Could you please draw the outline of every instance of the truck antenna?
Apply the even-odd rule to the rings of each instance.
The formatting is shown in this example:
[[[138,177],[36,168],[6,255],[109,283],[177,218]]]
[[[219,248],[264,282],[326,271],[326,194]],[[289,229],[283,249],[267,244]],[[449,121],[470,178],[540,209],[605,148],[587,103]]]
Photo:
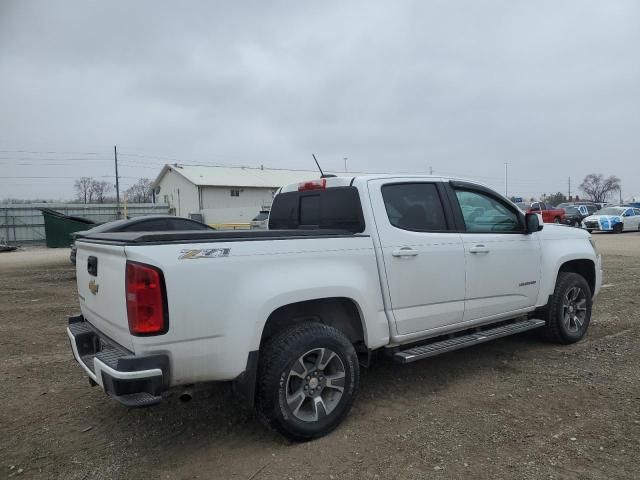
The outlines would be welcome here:
[[[321,174],[321,178],[325,177],[323,172],[315,155],[315,154],[312,153],[312,156]]]

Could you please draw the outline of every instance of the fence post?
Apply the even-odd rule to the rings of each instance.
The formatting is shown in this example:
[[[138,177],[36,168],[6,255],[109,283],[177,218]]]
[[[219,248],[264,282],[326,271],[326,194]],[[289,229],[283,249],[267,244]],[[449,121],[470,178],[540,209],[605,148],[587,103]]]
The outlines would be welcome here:
[[[8,213],[8,208],[6,207],[4,208],[5,218],[5,223],[6,235],[6,239],[7,245],[9,242],[9,232]]]

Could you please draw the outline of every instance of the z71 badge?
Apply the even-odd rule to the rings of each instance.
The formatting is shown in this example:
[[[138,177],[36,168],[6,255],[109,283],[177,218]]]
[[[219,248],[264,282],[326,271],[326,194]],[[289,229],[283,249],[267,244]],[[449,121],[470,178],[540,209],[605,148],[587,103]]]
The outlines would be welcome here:
[[[178,258],[179,260],[188,259],[215,258],[228,257],[231,249],[227,248],[219,248],[217,249],[193,249],[181,250],[180,255]]]

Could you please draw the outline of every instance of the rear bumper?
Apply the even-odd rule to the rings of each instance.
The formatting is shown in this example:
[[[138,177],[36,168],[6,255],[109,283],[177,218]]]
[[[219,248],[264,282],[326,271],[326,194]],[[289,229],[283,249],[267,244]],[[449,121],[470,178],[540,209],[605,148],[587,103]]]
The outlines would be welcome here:
[[[69,318],[69,324],[67,331],[74,357],[94,384],[98,384],[111,397],[129,407],[143,407],[155,405],[161,401],[161,392],[167,388],[169,379],[169,359],[167,355],[149,355],[137,356],[104,336],[80,315]]]

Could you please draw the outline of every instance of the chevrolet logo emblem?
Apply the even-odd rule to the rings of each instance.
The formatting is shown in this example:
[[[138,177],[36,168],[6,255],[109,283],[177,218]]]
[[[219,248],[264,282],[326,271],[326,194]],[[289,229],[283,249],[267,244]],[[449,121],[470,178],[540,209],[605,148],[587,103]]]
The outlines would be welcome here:
[[[96,295],[97,294],[99,290],[99,285],[94,281],[96,280],[91,280],[89,283],[88,287],[92,294]]]

